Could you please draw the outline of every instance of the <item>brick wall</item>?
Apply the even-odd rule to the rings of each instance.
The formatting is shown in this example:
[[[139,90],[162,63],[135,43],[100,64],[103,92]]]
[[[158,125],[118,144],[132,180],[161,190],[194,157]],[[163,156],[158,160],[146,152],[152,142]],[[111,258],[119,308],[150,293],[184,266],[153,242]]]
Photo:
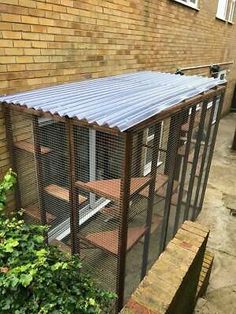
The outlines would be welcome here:
[[[203,263],[207,240],[209,234],[209,230],[200,224],[186,221],[179,230],[174,239],[168,244],[166,249],[160,256],[132,296],[125,307],[121,312],[123,314],[143,314],[148,313],[153,314],[176,313],[174,314],[192,313],[195,305],[199,279]]]
[[[67,81],[72,81],[111,75],[126,72],[149,69],[174,72],[179,67],[209,63],[215,63],[235,59],[236,51],[236,26],[216,19],[217,0],[208,1],[204,0],[199,0],[200,12],[170,0],[100,0],[0,0],[0,94],[6,94]],[[231,69],[225,107],[225,111],[229,107],[236,78],[236,64]],[[1,146],[0,168],[5,169],[8,165],[6,149],[2,141]],[[3,122],[0,110],[0,137],[3,137]]]

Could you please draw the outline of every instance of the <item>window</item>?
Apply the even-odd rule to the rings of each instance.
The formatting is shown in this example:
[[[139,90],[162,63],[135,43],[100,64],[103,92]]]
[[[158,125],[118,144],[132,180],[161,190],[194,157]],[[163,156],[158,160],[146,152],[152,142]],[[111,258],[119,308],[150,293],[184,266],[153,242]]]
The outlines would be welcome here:
[[[197,9],[198,9],[198,0],[173,0],[175,1],[183,4],[192,8]]]
[[[149,174],[151,172],[152,158],[152,147],[154,139],[154,127],[151,127],[146,130],[145,135],[146,139],[146,143],[147,147],[145,148],[144,167],[144,174],[145,176]],[[160,147],[161,145],[163,134],[163,123],[162,121],[161,129],[160,142]],[[159,166],[163,163],[160,160],[160,152],[158,153],[157,166]]]
[[[222,20],[227,21],[232,23],[234,19],[235,11],[236,0],[219,0],[217,10],[216,17]]]
[[[218,2],[218,6],[217,10],[216,17],[223,20],[226,20],[227,10],[228,4],[228,0],[219,0]]]

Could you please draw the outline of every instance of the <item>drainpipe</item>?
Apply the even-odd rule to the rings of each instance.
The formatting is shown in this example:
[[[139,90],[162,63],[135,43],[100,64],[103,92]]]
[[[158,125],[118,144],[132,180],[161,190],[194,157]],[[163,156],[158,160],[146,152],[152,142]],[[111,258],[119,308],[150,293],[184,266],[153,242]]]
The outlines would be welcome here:
[[[229,62],[224,62],[213,64],[208,64],[195,66],[191,66],[187,67],[179,68],[176,70],[175,74],[184,75],[184,72],[187,71],[192,70],[196,70],[205,68],[209,68],[210,73],[212,77],[216,77],[218,73],[221,69],[221,67],[230,66],[228,65],[234,64],[234,61],[227,61]]]

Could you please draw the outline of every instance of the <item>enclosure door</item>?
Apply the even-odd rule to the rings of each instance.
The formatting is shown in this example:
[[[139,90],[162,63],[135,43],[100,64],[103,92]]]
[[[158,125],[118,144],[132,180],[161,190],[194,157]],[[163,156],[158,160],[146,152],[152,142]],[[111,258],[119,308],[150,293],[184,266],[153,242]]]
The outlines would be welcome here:
[[[116,178],[119,176],[119,171],[116,166],[117,164],[116,160],[119,160],[119,152],[115,151],[116,139],[110,135],[104,136],[104,134],[93,129],[82,128],[75,134],[76,150],[76,175],[77,179],[85,182],[89,181],[102,180]],[[82,225],[101,210],[105,206],[110,203],[110,200],[100,197],[99,197],[92,193],[88,193],[86,196],[88,199],[84,206],[78,208],[79,216],[79,224]],[[49,235],[50,240],[54,238],[61,240],[70,234],[70,219],[67,218],[52,230],[50,230]]]

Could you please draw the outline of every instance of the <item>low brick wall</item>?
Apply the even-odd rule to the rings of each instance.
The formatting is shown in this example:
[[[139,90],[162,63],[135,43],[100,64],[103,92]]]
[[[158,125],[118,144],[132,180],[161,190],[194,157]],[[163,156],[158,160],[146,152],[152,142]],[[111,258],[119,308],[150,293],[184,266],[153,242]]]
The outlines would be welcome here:
[[[192,313],[195,305],[198,286],[200,275],[202,269],[203,263],[209,231],[207,228],[195,222],[186,221],[179,230],[174,239],[168,245],[166,249],[160,256],[132,296],[121,313],[124,314],[150,314],[173,313],[179,314],[188,313]]]

